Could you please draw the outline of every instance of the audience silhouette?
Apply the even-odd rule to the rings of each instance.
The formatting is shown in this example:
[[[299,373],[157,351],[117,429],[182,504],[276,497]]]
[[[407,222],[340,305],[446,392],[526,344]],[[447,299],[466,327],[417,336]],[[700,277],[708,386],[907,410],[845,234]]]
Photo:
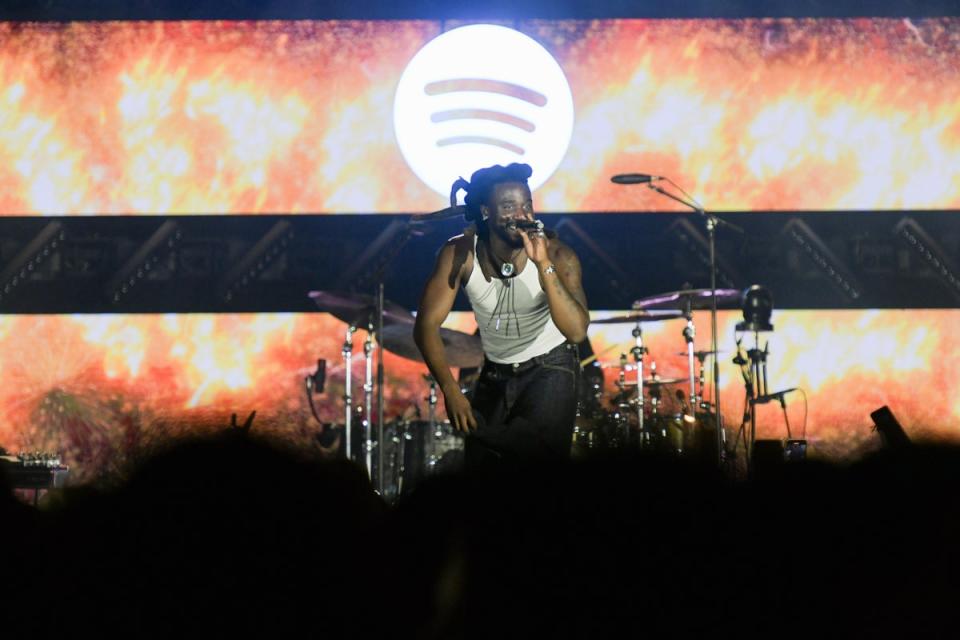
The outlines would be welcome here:
[[[659,456],[618,455],[561,464],[547,462],[430,477],[392,507],[381,502],[361,469],[343,461],[311,460],[235,429],[217,437],[178,443],[142,464],[118,487],[108,490],[73,488],[51,497],[39,511],[12,499],[7,486],[0,497],[6,582],[13,595],[4,602],[6,628],[45,636],[87,633],[147,637],[249,634],[411,638],[598,637],[621,634],[805,637],[824,632],[884,636],[910,634],[953,635],[960,530],[956,495],[960,449],[922,445],[876,454],[853,465],[837,466],[807,461],[762,468],[749,483],[730,481],[709,464]]]

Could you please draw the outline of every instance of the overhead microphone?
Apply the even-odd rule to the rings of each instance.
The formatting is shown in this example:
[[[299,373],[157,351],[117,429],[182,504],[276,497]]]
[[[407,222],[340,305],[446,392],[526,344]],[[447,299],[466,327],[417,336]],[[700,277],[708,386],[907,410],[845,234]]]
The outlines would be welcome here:
[[[665,179],[661,176],[657,176],[649,174],[635,173],[626,173],[624,174],[618,174],[611,177],[611,182],[618,184],[627,185],[649,183]]]

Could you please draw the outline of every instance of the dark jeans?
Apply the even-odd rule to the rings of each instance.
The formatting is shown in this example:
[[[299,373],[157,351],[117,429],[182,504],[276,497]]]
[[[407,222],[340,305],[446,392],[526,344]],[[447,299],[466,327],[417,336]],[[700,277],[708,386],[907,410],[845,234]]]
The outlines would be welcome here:
[[[470,467],[482,466],[488,463],[521,461],[532,458],[561,459],[569,457],[577,407],[577,388],[580,366],[576,345],[564,343],[542,355],[517,365],[506,365],[486,362],[480,374],[473,396],[472,405],[479,428],[466,439],[465,450],[466,464]]]

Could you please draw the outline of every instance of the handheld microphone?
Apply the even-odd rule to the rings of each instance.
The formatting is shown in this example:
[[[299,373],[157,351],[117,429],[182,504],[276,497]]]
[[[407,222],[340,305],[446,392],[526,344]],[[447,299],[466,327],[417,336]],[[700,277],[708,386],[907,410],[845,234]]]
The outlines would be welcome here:
[[[627,185],[649,183],[662,180],[664,177],[647,174],[635,173],[627,173],[625,174],[618,174],[611,177],[611,181],[616,184]]]
[[[512,221],[507,225],[509,230],[516,230],[518,229],[530,231],[543,231],[544,227],[543,223],[539,220],[515,220],[517,221]]]

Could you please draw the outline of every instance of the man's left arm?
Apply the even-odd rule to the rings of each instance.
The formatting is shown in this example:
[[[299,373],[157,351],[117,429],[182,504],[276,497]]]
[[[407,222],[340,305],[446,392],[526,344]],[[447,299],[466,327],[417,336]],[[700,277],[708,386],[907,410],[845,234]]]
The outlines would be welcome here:
[[[589,321],[587,302],[582,286],[581,264],[574,251],[556,238],[549,242],[545,237],[524,233],[528,255],[538,268],[541,285],[546,294],[552,318],[557,327],[570,343],[578,344],[586,338]]]

